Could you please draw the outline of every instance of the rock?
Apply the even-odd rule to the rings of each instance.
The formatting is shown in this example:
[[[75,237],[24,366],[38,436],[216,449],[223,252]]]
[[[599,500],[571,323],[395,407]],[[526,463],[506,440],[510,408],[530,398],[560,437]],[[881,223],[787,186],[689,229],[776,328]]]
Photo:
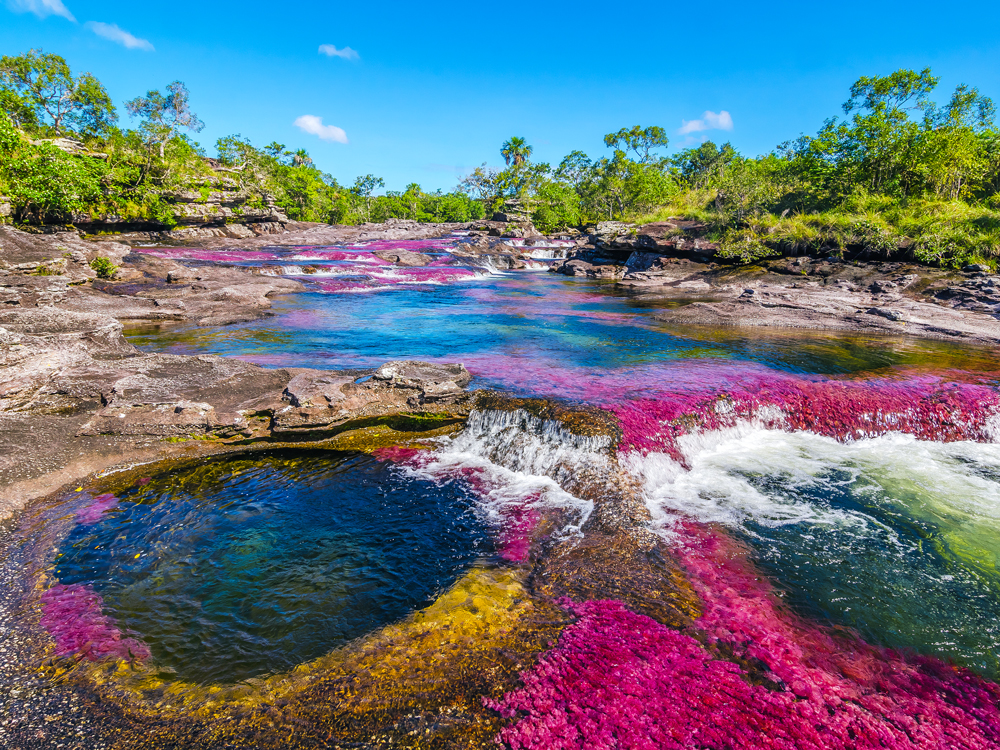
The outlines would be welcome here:
[[[522,238],[535,236],[539,234],[538,230],[534,226],[530,221],[523,221],[521,222],[511,222],[501,231],[500,236],[507,238]]]
[[[425,266],[432,262],[433,258],[428,255],[403,249],[395,250],[380,250],[372,252],[375,256],[393,263],[400,266],[413,267],[420,267]]]
[[[602,279],[615,280],[623,278],[627,271],[626,266],[608,263],[602,264],[591,263],[581,258],[572,258],[554,266],[549,270],[553,272],[569,276],[577,276],[595,279]]]
[[[428,399],[432,400],[457,395],[471,382],[472,376],[462,364],[436,364],[418,361],[399,361],[383,364],[373,375],[374,379],[408,387],[421,389]]]
[[[871,284],[869,288],[873,293],[882,294],[895,291],[898,287],[898,284],[888,280],[877,280]]]
[[[963,267],[962,271],[973,272],[987,273],[991,272],[991,268],[989,266],[982,264],[971,264]]]
[[[892,321],[905,321],[905,316],[901,311],[884,308],[873,307],[866,310],[865,312],[870,315],[876,315]]]
[[[76,232],[28,233],[9,226],[0,225],[0,269],[11,270],[23,274],[34,273],[41,266],[68,276],[75,281],[97,276],[89,267],[89,263],[97,257],[106,257],[116,265],[120,265],[123,259],[132,250],[129,246],[114,242],[91,243],[84,240]]]
[[[354,383],[358,379],[353,375],[341,375],[310,372],[297,375],[287,384],[283,396],[295,407],[329,406],[344,401],[346,397],[342,390],[343,386]]]
[[[462,365],[415,362],[390,362],[361,383],[356,374],[302,370],[270,370],[238,360],[215,356],[185,356],[140,353],[122,337],[122,324],[110,316],[48,308],[0,310],[0,487],[0,519],[28,500],[96,471],[124,462],[159,460],[178,451],[191,457],[193,451],[218,452],[247,440],[324,441],[347,430],[367,429],[377,419],[403,414],[415,425],[393,422],[395,430],[427,430],[455,423],[467,413],[469,399],[464,389],[472,377]],[[193,446],[184,442],[191,437],[211,438]],[[180,443],[162,442],[162,438],[180,438]]]

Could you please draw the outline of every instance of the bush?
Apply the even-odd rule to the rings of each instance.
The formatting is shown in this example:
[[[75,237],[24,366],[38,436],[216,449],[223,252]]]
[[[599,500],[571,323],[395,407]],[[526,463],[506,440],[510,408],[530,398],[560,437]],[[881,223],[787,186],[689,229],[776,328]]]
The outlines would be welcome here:
[[[90,263],[91,269],[97,273],[98,278],[103,279],[112,279],[118,270],[118,267],[112,263],[110,259],[100,256],[93,259]]]

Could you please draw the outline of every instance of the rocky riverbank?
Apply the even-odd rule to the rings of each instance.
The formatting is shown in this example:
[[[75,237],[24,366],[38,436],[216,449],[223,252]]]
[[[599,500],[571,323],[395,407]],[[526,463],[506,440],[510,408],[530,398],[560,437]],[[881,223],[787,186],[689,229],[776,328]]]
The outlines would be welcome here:
[[[550,269],[563,275],[609,282],[619,291],[634,294],[654,305],[662,302],[665,308],[653,317],[664,322],[685,325],[807,329],[891,334],[986,343],[1000,341],[1000,278],[983,266],[971,266],[960,271],[934,268],[912,263],[853,260],[835,255],[788,257],[742,266],[714,260],[715,245],[697,237],[697,228],[681,226],[691,222],[665,223],[628,229],[610,221],[582,239],[567,258]]]

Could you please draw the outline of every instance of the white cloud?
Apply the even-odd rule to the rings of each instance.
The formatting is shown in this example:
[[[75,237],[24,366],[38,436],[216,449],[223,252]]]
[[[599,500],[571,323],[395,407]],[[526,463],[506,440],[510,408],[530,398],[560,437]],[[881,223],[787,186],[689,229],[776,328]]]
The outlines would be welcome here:
[[[10,10],[20,13],[31,12],[39,18],[45,18],[51,15],[60,16],[75,23],[76,19],[61,0],[7,0],[7,5]]]
[[[318,49],[319,53],[331,57],[339,57],[348,60],[356,60],[360,57],[358,52],[349,47],[345,47],[339,50],[335,45],[327,44],[321,44]]]
[[[348,143],[346,132],[342,129],[336,126],[323,124],[322,118],[312,115],[304,115],[297,118],[294,122],[295,125],[305,132],[317,136],[321,139],[326,141],[342,143]]]
[[[702,118],[690,121],[683,121],[682,127],[678,130],[678,134],[686,134],[711,130],[720,130],[731,131],[733,128],[733,119],[728,111],[723,110],[718,113],[707,111],[703,113]]]
[[[119,27],[115,24],[111,24],[100,22],[89,21],[84,26],[97,35],[101,37],[120,44],[129,49],[139,49],[147,51],[154,51],[154,46],[147,40],[135,36]]]

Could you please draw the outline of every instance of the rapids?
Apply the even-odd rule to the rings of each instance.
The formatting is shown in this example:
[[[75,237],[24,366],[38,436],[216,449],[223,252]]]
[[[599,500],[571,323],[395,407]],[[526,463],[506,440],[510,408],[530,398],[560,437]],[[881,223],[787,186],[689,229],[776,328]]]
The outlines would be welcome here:
[[[39,511],[62,531],[38,533],[26,560],[59,548],[42,601],[43,622],[65,654],[84,647],[65,635],[81,617],[93,631],[89,657],[151,662],[157,688],[128,683],[148,705],[182,677],[192,705],[216,705],[192,686],[217,684],[213,690],[269,674],[264,702],[280,697],[333,735],[363,740],[371,724],[351,735],[343,718],[324,725],[311,702],[294,703],[291,675],[331,674],[361,687],[321,693],[356,718],[371,710],[394,732],[421,706],[450,706],[462,720],[419,725],[442,736],[441,746],[577,747],[988,748],[1000,745],[1000,361],[995,353],[946,343],[887,338],[670,327],[651,318],[666,302],[653,295],[526,270],[504,271],[455,250],[460,237],[348,247],[275,249],[240,253],[176,249],[142,250],[190,264],[229,263],[301,279],[310,291],[276,301],[273,317],[225,328],[147,327],[126,332],[144,350],[234,356],[266,366],[362,370],[396,358],[464,363],[475,377],[471,388],[508,394],[473,411],[460,432],[350,460],[366,472],[364,485],[303,458],[293,473],[259,459],[213,477],[169,478]],[[426,267],[398,268],[374,253],[395,248],[430,254]],[[480,664],[442,704],[428,684],[454,686],[459,663]],[[565,254],[565,243],[524,248],[539,265]],[[285,560],[294,560],[296,604],[282,598]],[[280,630],[277,611],[302,625]],[[379,692],[404,695],[377,709]]]

